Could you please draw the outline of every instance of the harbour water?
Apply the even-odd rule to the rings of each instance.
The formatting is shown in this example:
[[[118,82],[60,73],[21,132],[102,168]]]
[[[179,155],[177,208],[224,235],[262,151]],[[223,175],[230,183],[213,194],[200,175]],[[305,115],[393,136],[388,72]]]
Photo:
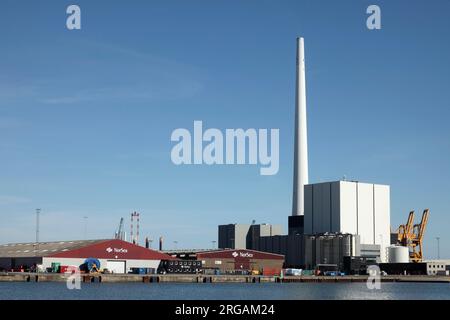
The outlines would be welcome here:
[[[248,300],[265,300],[304,299],[319,300],[350,299],[362,299],[379,300],[384,299],[397,300],[436,299],[450,300],[450,284],[446,283],[381,283],[381,289],[369,290],[365,283],[267,283],[247,284],[225,283],[204,284],[190,283],[153,283],[149,284],[141,283],[81,283],[81,290],[68,290],[65,283],[57,282],[40,283],[30,282],[2,282],[0,286],[0,300],[20,300],[24,299],[43,300],[73,299],[124,300],[163,300],[167,299],[194,300]]]

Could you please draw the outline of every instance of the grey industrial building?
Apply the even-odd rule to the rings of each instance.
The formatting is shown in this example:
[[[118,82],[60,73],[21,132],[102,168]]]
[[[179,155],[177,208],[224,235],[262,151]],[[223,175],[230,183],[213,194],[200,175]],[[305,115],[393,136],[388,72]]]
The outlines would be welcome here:
[[[308,269],[312,269],[318,264],[334,264],[339,267],[343,267],[345,256],[364,256],[377,258],[377,252],[368,251],[362,252],[359,236],[350,234],[336,233],[322,233],[324,234],[306,235],[285,235],[261,237],[259,242],[259,246],[253,249],[266,252],[282,254],[285,256],[285,267],[299,267]]]
[[[264,236],[260,237],[255,247],[251,249],[267,252],[279,254],[283,254],[285,257],[285,267],[296,267],[304,265],[304,257],[305,253],[304,240],[304,235],[276,235],[274,236]]]
[[[227,224],[227,225],[218,225],[218,247],[221,249],[252,249],[257,248],[260,237],[273,236],[282,235],[282,225],[260,224]]]
[[[359,237],[351,234],[332,234],[326,233],[324,234],[310,235],[304,237],[304,245],[305,249],[304,260],[304,267],[307,269],[311,269],[320,264],[329,264],[336,265],[339,270],[343,270],[344,266],[344,257],[351,256],[360,256],[359,245]]]

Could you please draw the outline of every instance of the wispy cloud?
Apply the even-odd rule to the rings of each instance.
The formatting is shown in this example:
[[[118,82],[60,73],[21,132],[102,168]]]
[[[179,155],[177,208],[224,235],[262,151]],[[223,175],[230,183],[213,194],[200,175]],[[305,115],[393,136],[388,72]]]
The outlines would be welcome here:
[[[20,120],[16,118],[4,117],[0,117],[0,129],[13,129],[21,127],[23,124],[24,123]]]
[[[76,47],[82,47],[85,52],[93,52],[89,58],[76,56],[70,58],[75,68],[69,72],[64,72],[43,76],[39,74],[22,77],[14,82],[4,76],[0,76],[0,96],[2,104],[27,99],[31,99],[43,104],[54,105],[64,105],[95,101],[143,101],[184,99],[195,95],[204,89],[201,73],[196,67],[185,63],[160,57],[146,52],[142,52],[129,48],[109,44],[83,40]],[[49,65],[49,59],[54,70],[58,70],[63,62],[56,57],[54,62],[46,55],[38,55],[46,58],[41,65]],[[55,49],[54,53],[64,49]]]
[[[123,85],[107,87],[89,90],[81,90],[63,95],[59,96],[47,96],[38,98],[39,102],[52,105],[63,104],[70,104],[83,102],[102,101],[138,101],[161,100],[174,100],[189,97],[201,91],[204,86],[198,82],[192,81],[190,83],[178,81],[169,84],[162,80],[160,84],[155,81],[146,80],[148,82],[137,85]]]
[[[5,77],[0,77],[0,98],[3,100],[8,100],[13,99],[19,97],[24,97],[35,96],[38,91],[40,86],[38,84],[28,83],[19,82],[13,83]]]
[[[155,151],[149,152],[140,151],[138,152],[119,153],[115,155],[115,159],[127,161],[131,160],[152,159],[163,159],[167,158],[167,153],[165,152],[159,151]]]
[[[23,197],[17,196],[4,195],[0,195],[0,205],[10,205],[27,203],[31,202],[31,199]]]

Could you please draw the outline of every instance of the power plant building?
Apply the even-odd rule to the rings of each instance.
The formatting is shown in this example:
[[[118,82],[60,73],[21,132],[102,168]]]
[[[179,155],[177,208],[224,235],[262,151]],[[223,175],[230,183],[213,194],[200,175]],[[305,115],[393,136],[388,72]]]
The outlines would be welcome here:
[[[307,130],[306,89],[304,38],[297,38],[295,115],[292,213],[288,220],[288,235],[281,235],[281,229],[270,228],[270,233],[256,230],[247,225],[227,225],[219,226],[219,248],[244,248],[285,255],[285,266],[314,268],[316,264],[332,263],[343,269],[344,257],[361,257],[361,261],[377,260],[383,262],[387,261],[386,248],[391,244],[390,223],[390,186],[384,185],[347,181],[338,181],[309,184]]]
[[[359,236],[360,244],[367,250],[381,250],[379,254],[382,261],[386,262],[386,249],[390,244],[390,188],[386,185],[382,185],[349,181],[337,181],[333,182],[329,182],[305,185],[305,203],[304,232],[309,235],[325,233],[345,233]]]

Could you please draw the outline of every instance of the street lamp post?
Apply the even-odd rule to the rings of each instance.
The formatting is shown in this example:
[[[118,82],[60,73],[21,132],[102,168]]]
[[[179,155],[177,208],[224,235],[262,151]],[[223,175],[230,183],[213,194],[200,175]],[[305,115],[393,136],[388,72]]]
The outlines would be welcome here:
[[[40,214],[41,210],[42,209],[38,208],[36,210],[36,236],[34,250],[35,255],[38,256],[39,248],[39,235],[40,229],[39,231],[40,225]],[[39,272],[38,267],[36,262],[36,272]]]
[[[87,221],[88,217],[86,216],[83,217],[84,221],[84,240],[88,239],[87,238]]]
[[[385,248],[384,247],[383,238],[383,234],[379,234],[380,240],[380,258],[382,258],[382,262],[386,259],[387,261],[387,253]]]
[[[439,261],[440,257],[440,237],[436,237],[437,243],[437,258]]]

